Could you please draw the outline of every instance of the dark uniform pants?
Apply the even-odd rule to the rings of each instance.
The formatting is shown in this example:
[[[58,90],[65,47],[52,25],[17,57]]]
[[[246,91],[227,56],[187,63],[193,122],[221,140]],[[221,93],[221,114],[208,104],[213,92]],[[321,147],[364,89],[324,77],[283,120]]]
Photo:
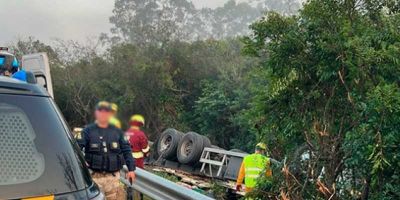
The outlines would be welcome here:
[[[126,200],[126,193],[123,187],[120,182],[120,174],[119,172],[113,173],[108,173],[94,172],[92,175],[93,180],[97,183],[101,190],[105,195],[107,200]]]

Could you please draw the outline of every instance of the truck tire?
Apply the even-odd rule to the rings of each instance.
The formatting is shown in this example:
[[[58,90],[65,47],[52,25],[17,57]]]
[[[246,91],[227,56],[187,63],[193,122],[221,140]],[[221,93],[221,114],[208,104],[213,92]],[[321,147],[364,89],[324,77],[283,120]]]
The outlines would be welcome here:
[[[194,164],[198,163],[205,145],[207,145],[211,146],[211,143],[208,144],[209,140],[204,138],[204,137],[194,132],[187,132],[183,137],[178,145],[177,154],[178,161],[183,164]]]
[[[209,138],[205,136],[201,136],[203,137],[203,142],[204,146],[203,144],[203,149],[206,147],[212,147],[212,146],[211,142]]]
[[[179,143],[184,134],[177,130],[170,128],[164,131],[158,141],[157,150],[158,154],[163,158],[167,159],[172,160],[176,159],[176,154],[178,146]]]

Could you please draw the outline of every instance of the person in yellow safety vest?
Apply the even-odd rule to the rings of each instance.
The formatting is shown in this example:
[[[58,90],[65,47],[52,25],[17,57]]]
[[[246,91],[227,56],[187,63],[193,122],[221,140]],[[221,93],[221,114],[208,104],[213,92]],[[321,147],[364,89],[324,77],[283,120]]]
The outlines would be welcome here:
[[[267,177],[272,178],[272,172],[271,168],[270,159],[265,156],[266,150],[266,144],[262,143],[257,143],[255,153],[245,156],[241,165],[238,176],[236,184],[236,191],[241,191],[242,187],[243,179],[245,182],[245,193],[249,192],[255,187],[257,183],[257,179],[263,174]]]
[[[109,121],[110,124],[120,129],[122,128],[120,120],[117,117],[118,109],[118,105],[114,103],[112,103],[111,106],[112,112],[112,116]]]

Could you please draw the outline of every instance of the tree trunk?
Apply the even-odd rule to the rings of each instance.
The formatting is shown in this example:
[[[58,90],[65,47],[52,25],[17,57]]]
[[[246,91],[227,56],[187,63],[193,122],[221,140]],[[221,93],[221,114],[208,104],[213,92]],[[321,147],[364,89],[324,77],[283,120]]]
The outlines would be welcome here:
[[[365,187],[362,193],[361,200],[368,200],[369,196],[369,192],[371,179],[371,175],[368,175],[366,180]]]

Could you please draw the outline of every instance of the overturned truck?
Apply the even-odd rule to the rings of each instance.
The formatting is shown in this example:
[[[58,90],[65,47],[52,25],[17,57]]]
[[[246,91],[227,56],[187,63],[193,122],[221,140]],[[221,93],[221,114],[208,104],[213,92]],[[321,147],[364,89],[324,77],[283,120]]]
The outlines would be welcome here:
[[[205,189],[216,183],[221,186],[226,188],[230,193],[234,193],[235,182],[243,159],[248,154],[238,149],[226,150],[212,144],[209,138],[194,132],[183,133],[173,128],[170,128],[165,130],[157,140],[152,145],[153,153],[147,164],[155,170],[163,171],[179,177],[188,187],[193,186]]]
[[[194,132],[189,132],[185,134],[175,129],[169,128],[164,131],[159,138],[153,145],[154,155],[149,163],[158,166],[181,170],[192,174],[227,180],[236,180],[237,176],[243,157],[249,154],[242,151],[235,149],[229,151],[213,145],[207,137]]]

